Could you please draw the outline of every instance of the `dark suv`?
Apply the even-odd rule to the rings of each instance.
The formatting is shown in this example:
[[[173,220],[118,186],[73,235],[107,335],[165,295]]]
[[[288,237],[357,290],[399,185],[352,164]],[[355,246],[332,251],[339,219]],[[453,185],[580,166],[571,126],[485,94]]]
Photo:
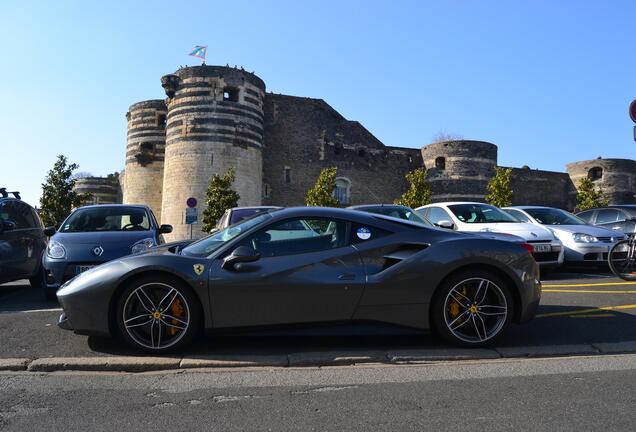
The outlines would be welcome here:
[[[597,208],[584,211],[575,214],[584,220],[589,224],[598,226],[618,231],[628,235],[636,232],[636,205],[624,204],[620,205],[612,205],[602,208]]]
[[[41,259],[46,246],[46,238],[43,231],[43,225],[36,211],[29,205],[21,200],[18,192],[7,192],[5,188],[0,188],[0,283],[4,283],[22,279],[29,279],[32,286],[41,287],[44,279]],[[13,193],[14,197],[8,195]]]

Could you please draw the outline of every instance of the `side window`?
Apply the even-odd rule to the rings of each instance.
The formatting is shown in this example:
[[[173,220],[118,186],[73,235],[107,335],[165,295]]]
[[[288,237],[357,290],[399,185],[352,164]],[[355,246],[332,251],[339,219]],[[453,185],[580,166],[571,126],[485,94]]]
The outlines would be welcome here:
[[[508,209],[503,210],[512,216],[516,219],[522,222],[526,222],[529,223],[531,222],[529,218],[524,214],[518,210]]]
[[[16,229],[32,228],[36,226],[31,213],[31,208],[28,206],[19,202],[10,202],[5,202],[3,207],[0,211],[0,219],[13,221],[16,225]]]
[[[217,223],[216,228],[219,228],[217,229],[222,230],[226,225],[226,221],[229,215],[230,211],[231,210],[226,210]]]
[[[452,222],[453,220],[447,212],[443,209],[439,207],[430,207],[427,217],[431,223],[436,224],[444,220]]]
[[[260,253],[262,257],[272,257],[315,252],[342,247],[346,245],[346,222],[340,220],[316,218],[296,218],[277,222],[259,231],[246,240],[242,244],[253,248]]]
[[[582,219],[588,223],[590,223],[594,212],[592,211],[584,211],[586,212],[579,213],[577,216]]]
[[[623,222],[629,219],[629,216],[622,211],[618,211],[618,216],[617,221],[619,222]]]
[[[599,210],[596,221],[597,224],[610,223],[615,222],[618,220],[619,214],[618,210],[612,209],[601,209],[603,210]]]
[[[391,234],[390,232],[370,225],[366,225],[357,223],[352,223],[350,233],[350,242],[353,244],[358,244],[367,241],[379,238]]]

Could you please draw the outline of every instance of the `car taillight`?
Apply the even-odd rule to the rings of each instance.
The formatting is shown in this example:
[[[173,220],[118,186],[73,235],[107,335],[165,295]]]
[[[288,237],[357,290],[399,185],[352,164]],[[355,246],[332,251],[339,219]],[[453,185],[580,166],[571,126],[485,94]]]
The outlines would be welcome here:
[[[521,246],[525,249],[531,254],[535,253],[534,252],[534,248],[531,244],[525,243],[521,243]]]

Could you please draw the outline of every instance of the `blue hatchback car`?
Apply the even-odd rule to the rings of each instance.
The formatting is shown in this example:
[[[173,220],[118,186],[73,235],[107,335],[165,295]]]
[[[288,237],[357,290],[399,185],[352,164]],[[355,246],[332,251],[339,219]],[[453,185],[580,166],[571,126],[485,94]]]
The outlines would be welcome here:
[[[139,252],[164,243],[162,234],[172,232],[172,226],[168,225],[159,226],[150,208],[142,205],[93,205],[78,208],[66,218],[57,231],[52,226],[44,230],[45,234],[51,237],[42,261],[45,273],[45,294],[47,298],[54,298],[57,290],[63,283],[84,271],[108,261]]]

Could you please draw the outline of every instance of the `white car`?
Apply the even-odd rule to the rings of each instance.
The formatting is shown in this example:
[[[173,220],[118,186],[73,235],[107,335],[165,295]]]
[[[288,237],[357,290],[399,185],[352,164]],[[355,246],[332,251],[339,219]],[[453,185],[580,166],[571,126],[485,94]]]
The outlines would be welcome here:
[[[613,244],[620,240],[627,238],[623,233],[597,226],[590,225],[580,218],[560,209],[540,206],[515,206],[502,209],[521,221],[547,227],[562,241],[565,252],[565,263],[571,263],[606,264],[609,250]]]
[[[534,250],[533,256],[542,268],[556,267],[562,264],[564,260],[564,249],[561,241],[557,239],[549,229],[529,223],[524,223],[511,216],[497,207],[487,204],[475,202],[443,202],[431,204],[417,208],[416,212],[426,218],[437,226],[462,232],[496,232],[510,234],[524,238],[526,242],[532,245]]]

